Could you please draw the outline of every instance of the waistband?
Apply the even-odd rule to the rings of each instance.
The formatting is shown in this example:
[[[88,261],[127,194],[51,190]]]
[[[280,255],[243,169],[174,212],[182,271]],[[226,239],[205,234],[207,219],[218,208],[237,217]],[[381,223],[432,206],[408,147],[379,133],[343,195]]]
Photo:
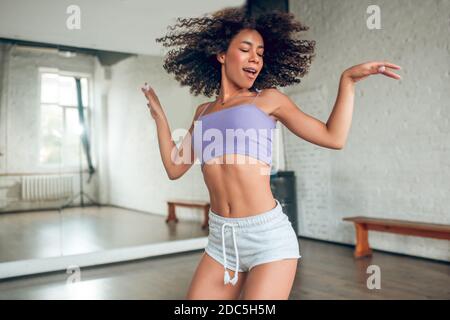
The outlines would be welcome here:
[[[276,204],[275,208],[258,214],[246,217],[230,218],[221,216],[215,213],[210,209],[209,212],[209,221],[212,223],[219,223],[217,224],[229,223],[233,224],[238,227],[252,226],[269,222],[274,220],[280,217],[280,213],[282,213],[282,207],[279,201],[275,198]]]

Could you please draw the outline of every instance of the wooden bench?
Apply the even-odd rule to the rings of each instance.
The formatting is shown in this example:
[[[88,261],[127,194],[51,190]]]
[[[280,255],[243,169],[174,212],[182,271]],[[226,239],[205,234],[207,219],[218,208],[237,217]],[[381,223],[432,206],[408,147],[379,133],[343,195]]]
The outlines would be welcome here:
[[[208,226],[209,218],[210,202],[192,200],[171,199],[167,201],[168,209],[168,215],[166,221],[166,223],[173,220],[177,223],[178,221],[175,210],[176,206],[194,208],[199,208],[203,210],[204,220],[202,226],[202,230]]]
[[[369,245],[368,238],[368,230],[394,233],[398,234],[432,238],[450,240],[450,225],[426,223],[420,222],[401,220],[386,219],[358,216],[353,217],[347,217],[342,219],[346,221],[354,222],[356,231],[356,247],[354,253],[354,258],[359,258],[373,255]]]

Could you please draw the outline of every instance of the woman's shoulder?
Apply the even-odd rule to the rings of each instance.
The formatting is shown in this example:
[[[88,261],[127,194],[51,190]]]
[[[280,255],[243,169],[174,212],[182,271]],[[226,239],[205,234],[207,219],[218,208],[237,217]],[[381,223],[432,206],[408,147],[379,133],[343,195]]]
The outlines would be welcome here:
[[[213,101],[209,102],[205,102],[198,105],[195,111],[194,118],[194,120],[197,120],[200,115],[204,112]]]
[[[276,121],[280,121],[275,114],[276,110],[283,104],[283,97],[286,95],[277,89],[278,88],[273,87],[271,88],[266,88],[260,91],[259,97],[259,107]]]
[[[262,95],[270,97],[278,96],[276,95],[282,94],[276,87],[272,87],[270,88],[266,88],[259,90],[259,94]]]

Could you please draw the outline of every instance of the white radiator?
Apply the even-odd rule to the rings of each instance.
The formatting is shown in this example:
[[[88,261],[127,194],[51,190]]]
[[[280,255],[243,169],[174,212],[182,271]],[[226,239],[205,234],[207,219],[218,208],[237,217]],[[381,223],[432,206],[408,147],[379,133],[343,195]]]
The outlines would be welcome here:
[[[66,198],[72,195],[73,191],[73,183],[74,175],[70,174],[71,175],[47,175],[25,176],[22,177],[22,199],[31,201],[50,200],[56,200]]]

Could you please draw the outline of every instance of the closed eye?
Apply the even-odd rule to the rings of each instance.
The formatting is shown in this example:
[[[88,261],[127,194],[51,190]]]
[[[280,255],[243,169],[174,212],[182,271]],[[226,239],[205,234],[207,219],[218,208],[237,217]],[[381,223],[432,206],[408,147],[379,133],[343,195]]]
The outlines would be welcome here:
[[[243,52],[248,52],[248,50],[239,49]],[[262,55],[260,54],[259,54],[257,54],[261,57],[264,57],[263,53]]]

